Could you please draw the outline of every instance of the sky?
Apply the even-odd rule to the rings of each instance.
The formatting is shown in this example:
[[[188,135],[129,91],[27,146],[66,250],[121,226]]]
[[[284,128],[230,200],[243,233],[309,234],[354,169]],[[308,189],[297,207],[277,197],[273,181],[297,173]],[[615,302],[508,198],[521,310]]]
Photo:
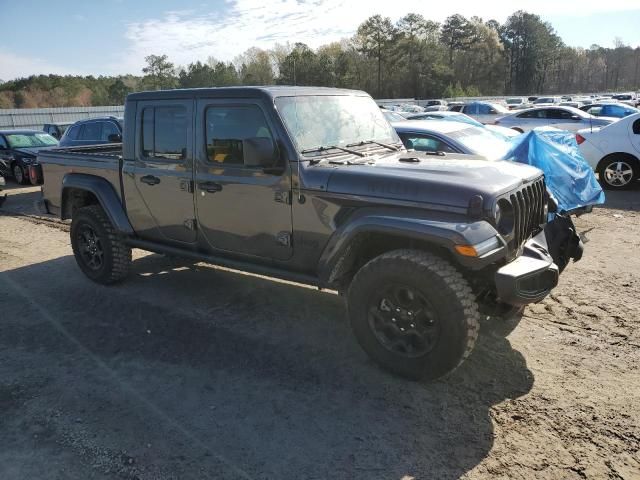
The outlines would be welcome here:
[[[586,47],[595,44],[612,47],[616,36],[633,47],[640,46],[640,2],[636,0],[533,0],[505,1],[451,0],[447,2],[408,0],[153,0],[58,0],[54,2],[38,0],[0,0],[0,17],[3,21],[0,39],[0,79],[7,80],[34,74],[75,74],[90,75],[141,74],[145,55],[166,53],[175,65],[184,65],[197,60],[205,61],[209,56],[228,62],[250,47],[270,48],[273,44],[300,41],[315,47],[353,35],[359,24],[370,16],[378,13],[396,20],[410,12],[420,13],[430,20],[443,21],[448,15],[459,13],[469,17],[474,15],[503,22],[516,8],[540,15],[544,20],[549,21],[568,45]]]

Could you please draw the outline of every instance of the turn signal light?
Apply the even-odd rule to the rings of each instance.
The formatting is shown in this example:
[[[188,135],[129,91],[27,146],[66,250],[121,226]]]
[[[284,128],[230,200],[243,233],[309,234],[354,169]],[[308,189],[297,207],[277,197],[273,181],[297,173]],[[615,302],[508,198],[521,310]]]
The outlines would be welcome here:
[[[469,245],[455,245],[455,250],[461,255],[469,257],[477,257],[478,255],[477,251],[476,250],[473,246]]]
[[[581,135],[580,134],[576,134],[576,140],[578,145],[582,144],[586,139]]]

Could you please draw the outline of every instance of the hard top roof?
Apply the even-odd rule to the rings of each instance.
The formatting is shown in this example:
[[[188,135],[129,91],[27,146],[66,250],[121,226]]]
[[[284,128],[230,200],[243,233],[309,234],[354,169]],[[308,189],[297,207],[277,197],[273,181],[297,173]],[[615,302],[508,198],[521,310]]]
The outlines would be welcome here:
[[[289,96],[322,95],[369,95],[362,91],[322,87],[280,86],[240,86],[236,87],[221,87],[178,89],[138,92],[127,95],[127,100],[137,100],[174,99],[200,97],[237,98],[247,97],[254,98]]]

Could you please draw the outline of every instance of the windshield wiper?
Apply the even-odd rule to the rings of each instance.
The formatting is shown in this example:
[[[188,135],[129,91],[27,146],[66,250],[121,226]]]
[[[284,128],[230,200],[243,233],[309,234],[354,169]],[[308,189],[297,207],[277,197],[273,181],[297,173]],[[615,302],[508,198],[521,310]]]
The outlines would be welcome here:
[[[303,150],[300,152],[303,154],[307,153],[320,152],[337,149],[360,157],[365,157],[366,155],[361,152],[347,148],[335,145],[330,146],[321,146]]]
[[[393,151],[398,151],[399,147],[390,144],[379,142],[375,140],[365,140],[363,141],[362,141],[346,145],[347,147],[358,146],[362,146],[368,144],[375,144],[384,147]]]

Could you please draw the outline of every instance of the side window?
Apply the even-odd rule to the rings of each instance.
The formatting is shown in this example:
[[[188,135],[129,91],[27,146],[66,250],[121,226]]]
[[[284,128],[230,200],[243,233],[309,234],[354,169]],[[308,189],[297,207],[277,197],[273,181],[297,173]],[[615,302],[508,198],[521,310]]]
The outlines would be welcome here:
[[[102,129],[102,133],[101,140],[107,142],[109,141],[109,136],[115,134],[119,136],[120,132],[114,123],[109,121],[110,122],[103,122]]]
[[[445,143],[434,137],[427,135],[401,134],[400,136],[407,149],[415,149],[416,151],[433,152],[437,152],[439,151],[449,153],[455,153],[455,150]]]
[[[633,123],[632,128],[633,133],[637,135],[640,135],[640,118]]]
[[[81,125],[75,125],[71,127],[70,127],[66,136],[68,139],[73,140],[77,140]]]
[[[101,136],[101,129],[102,131],[101,122],[90,122],[84,124],[81,131],[79,140],[86,141],[96,141],[100,140]]]
[[[243,141],[252,138],[266,138],[274,140],[262,111],[257,105],[243,105],[241,106],[218,106],[206,108],[206,141],[207,157],[210,162],[234,166],[244,166],[251,163],[245,159],[243,149]]]
[[[7,149],[8,147],[5,139],[1,134],[0,136],[0,149]]]
[[[492,108],[489,105],[481,104],[477,106],[478,113],[482,115],[486,115],[491,113]]]
[[[181,106],[167,106],[163,107],[145,108],[142,113],[142,156],[150,158],[156,158],[174,161],[180,161],[186,158],[187,148],[187,116],[186,109]]]

